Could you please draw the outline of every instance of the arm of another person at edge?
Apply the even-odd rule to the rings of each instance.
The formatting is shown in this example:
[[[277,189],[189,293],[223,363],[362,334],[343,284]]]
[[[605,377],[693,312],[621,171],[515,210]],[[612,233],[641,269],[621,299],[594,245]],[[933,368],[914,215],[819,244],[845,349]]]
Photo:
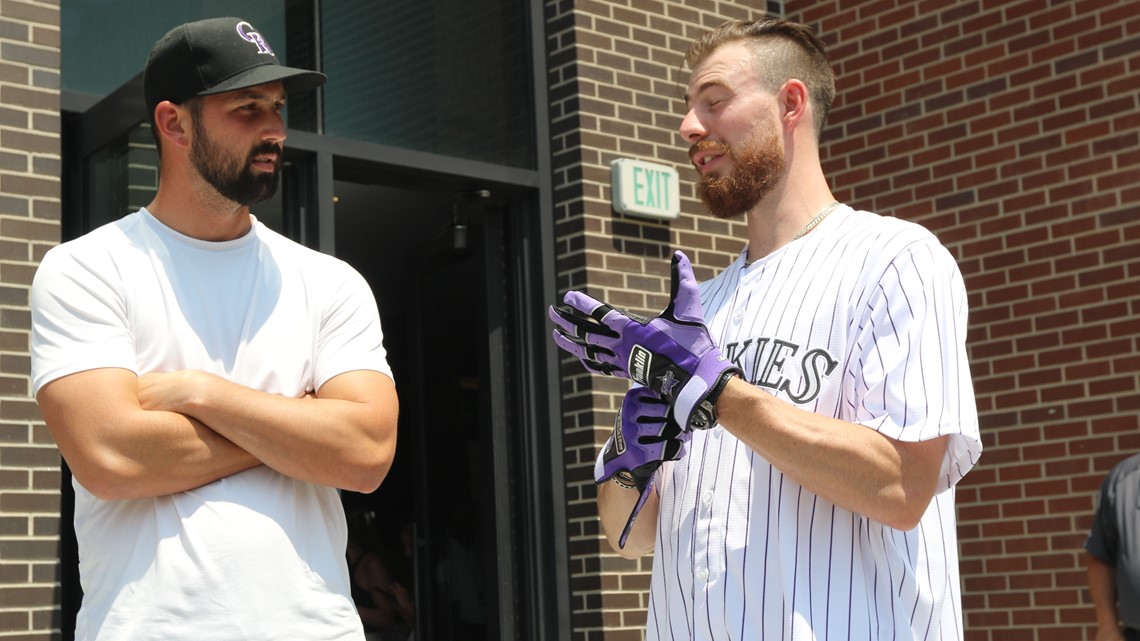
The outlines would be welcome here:
[[[109,500],[159,496],[192,489],[259,465],[260,460],[197,421],[178,413],[143,410],[138,400],[138,379],[134,371],[118,368],[99,368],[76,373],[51,381],[38,391],[37,400],[44,419],[72,473],[82,486],[99,498]]]
[[[806,489],[839,506],[899,530],[909,530],[916,526],[936,493],[942,461],[947,449],[947,435],[918,442],[904,442],[884,436],[870,428],[806,411],[786,403],[738,378],[734,378],[726,387],[717,404],[720,425]]]
[[[638,515],[624,548],[619,548],[618,541],[631,512],[639,497],[639,491],[622,487],[611,479],[597,486],[597,505],[602,528],[613,550],[623,557],[629,559],[635,559],[652,552],[655,546],[656,530],[660,500],[659,494],[655,485]]]
[[[1120,627],[1117,609],[1117,599],[1115,578],[1116,574],[1115,567],[1096,557],[1086,552],[1085,554],[1090,592],[1095,611],[1097,623],[1097,632],[1095,641],[1123,641],[1123,633]]]
[[[352,370],[333,377],[317,389],[315,397],[289,398],[255,390],[202,371],[184,370],[170,373],[143,375],[139,380],[139,399],[145,409],[173,411],[196,419],[280,473],[307,482],[365,493],[375,490],[389,471],[395,451],[398,402],[393,381],[388,375],[372,370]]]

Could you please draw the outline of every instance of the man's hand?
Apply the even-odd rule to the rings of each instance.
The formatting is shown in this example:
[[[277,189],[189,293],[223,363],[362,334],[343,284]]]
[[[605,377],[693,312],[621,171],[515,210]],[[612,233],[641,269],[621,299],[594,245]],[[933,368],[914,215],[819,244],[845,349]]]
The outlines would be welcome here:
[[[138,381],[138,398],[140,406],[145,410],[154,411],[168,411],[179,412],[185,398],[191,394],[193,371],[183,370],[166,373],[150,373],[139,376]]]
[[[203,379],[212,376],[204,372],[193,370],[181,370],[165,373],[148,373],[138,377],[138,401],[143,409],[153,411],[168,411],[184,413],[187,404],[192,402],[197,389],[196,384],[207,382]],[[299,398],[306,399],[315,399],[316,395],[313,391],[308,391]]]
[[[668,403],[647,387],[633,387],[626,395],[616,420],[614,430],[602,449],[595,466],[595,480],[599,485],[616,476],[622,484],[641,493],[632,510],[619,539],[619,548],[623,548],[638,514],[653,488],[652,477],[663,461],[681,459],[684,455],[692,432],[680,428],[674,420],[670,419]]]
[[[672,260],[671,303],[658,317],[649,319],[620,310],[577,291],[568,292],[563,299],[567,306],[551,307],[548,314],[557,326],[552,336],[559,347],[578,358],[589,371],[629,378],[657,392],[673,406],[675,419],[685,429],[709,429],[716,423],[715,403],[727,380],[742,372],[723,356],[705,327],[698,286],[687,257],[678,250]]]

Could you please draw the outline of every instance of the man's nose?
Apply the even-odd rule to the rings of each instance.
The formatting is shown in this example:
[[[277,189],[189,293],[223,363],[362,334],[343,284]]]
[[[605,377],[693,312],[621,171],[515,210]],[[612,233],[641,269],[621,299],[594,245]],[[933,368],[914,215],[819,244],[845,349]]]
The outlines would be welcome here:
[[[274,112],[269,115],[268,120],[262,132],[262,137],[264,141],[280,144],[284,142],[287,137],[286,128],[282,114],[278,112]]]
[[[689,143],[694,143],[700,140],[706,136],[707,132],[705,128],[696,114],[695,109],[690,109],[682,121],[679,130],[682,137]]]

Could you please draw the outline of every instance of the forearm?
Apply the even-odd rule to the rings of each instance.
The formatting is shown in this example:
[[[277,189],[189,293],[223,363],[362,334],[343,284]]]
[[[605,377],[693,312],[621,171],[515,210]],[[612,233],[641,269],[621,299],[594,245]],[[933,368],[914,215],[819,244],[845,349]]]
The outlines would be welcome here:
[[[1098,628],[1098,639],[1104,639],[1114,631],[1119,633],[1119,621],[1117,611],[1117,599],[1115,577],[1115,568],[1096,557],[1085,553],[1090,594],[1094,605]]]
[[[177,384],[168,386],[165,394],[148,399],[155,405],[195,418],[280,473],[303,481],[368,493],[378,487],[390,468],[395,446],[395,408],[394,393],[389,407],[379,407],[377,402],[339,398],[289,398],[262,392],[201,372],[187,371],[164,375],[177,377]],[[390,378],[371,372],[376,380],[383,379],[390,387]]]
[[[639,497],[638,490],[621,487],[611,479],[598,485],[597,503],[602,529],[612,548],[622,556],[631,559],[640,557],[652,552],[655,544],[656,527],[659,505],[659,495],[654,488],[640,512],[623,549],[618,546],[619,539],[631,512]]]
[[[167,495],[194,489],[259,465],[260,461],[245,450],[191,418],[174,413],[143,411],[136,419],[135,429],[120,431],[117,442],[105,441],[104,460],[112,461],[103,468],[99,482],[100,491],[88,490],[105,499],[144,498]]]
[[[839,506],[894,528],[905,530],[913,528],[927,509],[936,489],[939,470],[946,446],[945,437],[919,443],[903,443],[883,436],[865,427],[798,409],[738,379],[733,379],[726,388],[717,405],[721,425],[786,475],[813,493]]]
[[[132,372],[118,368],[81,372],[49,383],[37,394],[37,402],[50,431],[76,480],[95,496],[107,500],[130,499],[160,496],[193,489],[258,465],[260,461],[230,441],[188,417],[168,412],[147,411],[140,407],[135,394],[136,378]]]

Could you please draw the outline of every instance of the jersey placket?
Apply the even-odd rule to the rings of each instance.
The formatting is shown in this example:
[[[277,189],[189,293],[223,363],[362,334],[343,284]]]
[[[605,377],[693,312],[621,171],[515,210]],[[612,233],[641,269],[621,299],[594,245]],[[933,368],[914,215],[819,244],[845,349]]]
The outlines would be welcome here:
[[[694,639],[722,639],[725,627],[723,602],[726,573],[727,512],[729,508],[728,494],[731,490],[731,470],[736,441],[725,433],[723,427],[718,426],[698,435],[702,437],[700,482],[695,492],[692,562],[694,623]],[[746,314],[747,300],[741,301],[738,296],[739,290],[735,287],[728,304],[715,312],[709,323],[711,333],[720,335],[720,346],[725,345],[739,335]]]

